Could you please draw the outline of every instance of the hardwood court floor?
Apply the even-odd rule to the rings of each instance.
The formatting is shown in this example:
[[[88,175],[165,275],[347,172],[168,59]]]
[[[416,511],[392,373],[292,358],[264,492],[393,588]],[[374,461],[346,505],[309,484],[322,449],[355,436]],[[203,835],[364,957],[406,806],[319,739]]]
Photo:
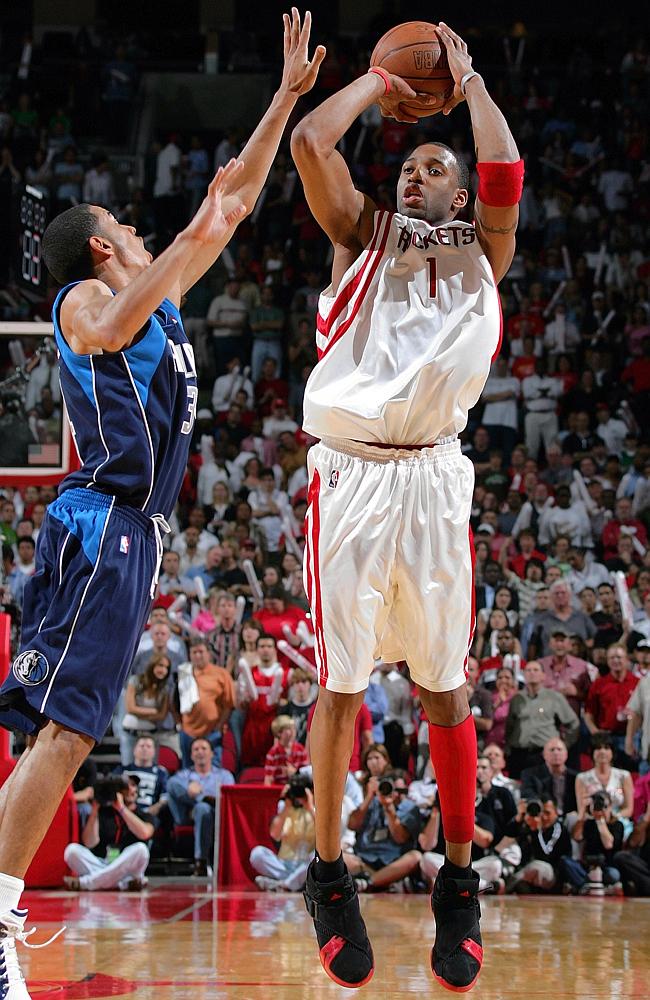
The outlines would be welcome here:
[[[106,893],[28,892],[25,903],[30,909],[27,927],[39,927],[30,941],[43,941],[64,922],[68,931],[49,948],[31,952],[18,945],[33,1000],[102,1000],[109,997],[145,1000],[332,1000],[355,995],[331,982],[320,968],[310,925],[301,896],[252,893],[212,893],[207,885],[160,884],[142,894]],[[650,901],[631,899],[534,898],[492,897],[483,900],[483,929],[486,958],[480,981],[471,994],[472,1000],[623,1000],[650,997]],[[384,895],[363,898],[363,905],[378,965],[373,980],[359,994],[366,1000],[398,1000],[416,997],[451,997],[431,977],[428,963],[433,926],[426,896]]]

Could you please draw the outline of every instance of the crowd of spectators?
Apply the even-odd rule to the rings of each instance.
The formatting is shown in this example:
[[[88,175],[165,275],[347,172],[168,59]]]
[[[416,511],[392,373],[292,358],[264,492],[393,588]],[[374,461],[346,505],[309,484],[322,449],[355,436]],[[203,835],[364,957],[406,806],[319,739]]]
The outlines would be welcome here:
[[[537,72],[534,38],[487,80],[515,134],[527,168],[515,259],[500,287],[504,324],[502,349],[461,440],[477,474],[471,520],[474,536],[477,623],[468,667],[471,702],[480,744],[475,851],[486,883],[518,892],[572,887],[650,892],[647,832],[650,815],[650,557],[647,535],[650,524],[650,163],[646,122],[650,93],[650,58],[643,38],[600,55],[584,46],[569,64]],[[189,293],[183,312],[199,365],[200,397],[191,455],[163,561],[158,596],[113,725],[127,769],[144,734],[176,756],[180,768],[166,802],[177,824],[194,815],[197,872],[206,869],[211,804],[219,783],[253,775],[283,787],[282,807],[272,829],[282,865],[257,852],[264,888],[292,887],[313,846],[313,824],[297,813],[313,806],[290,785],[308,761],[308,730],[317,692],[314,641],[301,569],[308,484],[305,459],[312,441],[301,429],[303,388],[316,359],[314,332],[319,292],[328,282],[329,247],[310,214],[285,145],[276,160],[258,209],[240,228],[218,265]],[[427,750],[427,729],[405,664],[377,664],[358,721],[349,792],[342,828],[351,868],[362,888],[429,885],[437,872],[443,834]],[[244,137],[233,128],[212,149],[195,136],[169,136],[154,153],[146,189],[116,211],[164,243],[198,202],[212,168],[240,149]],[[383,206],[393,207],[394,179],[404,152],[426,138],[442,138],[472,164],[466,112],[430,118],[413,130],[397,125],[370,108],[346,137],[344,151],[357,185]],[[0,501],[3,600],[18,622],[24,580],[34,571],[34,543],[52,489],[31,486],[20,492],[5,486]],[[314,99],[345,83],[360,67],[338,49]],[[73,172],[76,154],[64,141],[51,161],[67,184],[83,184]],[[0,177],[15,177],[10,166],[5,152]],[[602,59],[610,60],[605,88]]]

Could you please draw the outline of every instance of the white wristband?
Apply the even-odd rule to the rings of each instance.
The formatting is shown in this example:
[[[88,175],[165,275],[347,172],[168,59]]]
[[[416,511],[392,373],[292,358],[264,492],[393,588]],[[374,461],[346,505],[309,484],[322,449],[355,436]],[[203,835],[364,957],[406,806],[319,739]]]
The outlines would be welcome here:
[[[460,87],[461,91],[465,96],[466,90],[466,86],[470,79],[476,76],[479,76],[478,72],[474,70],[471,70],[463,76],[460,82]]]

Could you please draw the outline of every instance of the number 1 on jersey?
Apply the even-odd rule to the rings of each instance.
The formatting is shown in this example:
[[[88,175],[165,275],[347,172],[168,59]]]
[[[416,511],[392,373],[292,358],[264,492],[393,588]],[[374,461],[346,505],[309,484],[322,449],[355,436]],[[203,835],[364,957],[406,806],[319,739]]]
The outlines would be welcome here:
[[[435,298],[437,290],[437,264],[435,256],[426,257],[426,261],[429,267],[429,294],[431,298]]]

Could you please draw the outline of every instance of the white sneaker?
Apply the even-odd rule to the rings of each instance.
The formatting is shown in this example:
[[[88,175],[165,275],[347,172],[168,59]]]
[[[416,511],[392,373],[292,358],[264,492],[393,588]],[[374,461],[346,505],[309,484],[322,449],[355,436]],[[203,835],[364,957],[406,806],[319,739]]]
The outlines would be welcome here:
[[[16,949],[16,940],[24,941],[25,936],[24,925],[28,910],[12,910],[0,917],[0,1000],[30,1000],[30,996],[27,990],[25,980],[20,967]]]
[[[54,941],[65,930],[65,926],[45,943],[37,945],[28,944],[27,939],[35,932],[35,928],[27,932],[23,930],[28,911],[15,909],[0,915],[0,1000],[31,1000],[19,962],[16,950],[16,940],[31,948],[40,948],[45,947]]]

